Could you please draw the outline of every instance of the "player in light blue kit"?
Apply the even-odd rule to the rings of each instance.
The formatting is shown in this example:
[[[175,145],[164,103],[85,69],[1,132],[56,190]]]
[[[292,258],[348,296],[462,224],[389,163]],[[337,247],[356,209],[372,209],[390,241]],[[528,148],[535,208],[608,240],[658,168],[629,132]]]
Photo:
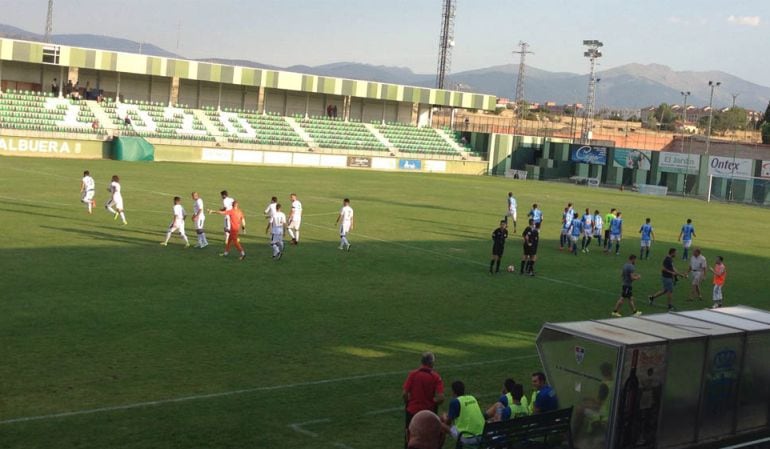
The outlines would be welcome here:
[[[537,205],[536,203],[532,205],[532,208],[528,214],[528,218],[532,219],[535,226],[541,224],[543,219],[543,215],[542,211],[538,208],[538,203]]]
[[[580,219],[578,213],[573,213],[573,218],[570,225],[568,229],[571,237],[572,248],[571,252],[577,257],[577,243],[579,239],[583,232],[583,223]]]
[[[692,224],[692,220],[688,218],[685,224],[682,226],[678,240],[682,242],[684,250],[682,259],[687,261],[688,257],[688,251],[692,244],[693,237],[696,237],[694,226]]]
[[[597,240],[598,246],[602,247],[602,234],[604,225],[603,218],[599,211],[600,210],[594,210],[594,236]]]
[[[611,251],[612,244],[614,241],[615,245],[615,255],[619,255],[620,244],[622,237],[622,215],[620,211],[617,211],[615,217],[611,221],[609,225],[610,229],[610,241],[605,252]]]
[[[653,227],[652,227],[650,218],[646,218],[646,222],[641,227],[639,231],[641,235],[640,248],[640,259],[649,259],[651,243],[655,239]]]
[[[585,213],[582,217],[583,233],[581,244],[581,251],[585,253],[589,253],[589,247],[593,236],[594,230],[594,216],[590,213],[590,209],[586,207]]]

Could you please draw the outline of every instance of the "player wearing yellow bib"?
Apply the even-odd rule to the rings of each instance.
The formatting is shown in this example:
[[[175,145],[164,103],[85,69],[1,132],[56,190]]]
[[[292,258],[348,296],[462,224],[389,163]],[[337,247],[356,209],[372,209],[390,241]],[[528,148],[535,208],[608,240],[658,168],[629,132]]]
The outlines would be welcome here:
[[[485,422],[484,416],[475,397],[465,394],[465,384],[461,381],[455,381],[452,385],[452,390],[455,397],[450,401],[448,413],[443,418],[445,425],[449,426],[451,435],[455,438],[461,441],[463,445],[472,445],[478,443],[478,436],[482,434],[484,428]]]

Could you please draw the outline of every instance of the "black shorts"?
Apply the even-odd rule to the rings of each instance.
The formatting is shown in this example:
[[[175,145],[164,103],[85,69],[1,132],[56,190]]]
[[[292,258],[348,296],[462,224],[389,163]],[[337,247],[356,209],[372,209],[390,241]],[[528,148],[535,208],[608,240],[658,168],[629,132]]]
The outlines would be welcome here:
[[[610,230],[608,229],[607,228],[604,232],[604,237],[605,239],[609,239],[610,234]]]
[[[526,256],[531,256],[536,254],[536,246],[523,245],[523,254]]]
[[[502,256],[504,252],[504,245],[493,245],[492,254],[494,256]]]
[[[621,298],[628,299],[632,298],[632,287],[630,286],[622,286]]]

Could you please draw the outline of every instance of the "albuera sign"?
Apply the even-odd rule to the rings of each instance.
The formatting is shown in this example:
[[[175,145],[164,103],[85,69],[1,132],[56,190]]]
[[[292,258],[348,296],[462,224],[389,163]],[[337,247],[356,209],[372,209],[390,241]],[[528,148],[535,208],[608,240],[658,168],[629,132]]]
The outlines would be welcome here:
[[[719,156],[711,156],[709,159],[709,175],[721,177],[737,177],[748,178],[752,177],[753,161],[749,159],[743,159]]]
[[[36,139],[9,137],[0,137],[0,152],[7,153],[21,153],[25,152],[36,153],[69,154],[78,154],[82,151],[80,143],[54,140]]]
[[[660,155],[658,167],[663,172],[676,173],[697,174],[699,171],[700,155],[685,154],[679,153],[661,152]]]

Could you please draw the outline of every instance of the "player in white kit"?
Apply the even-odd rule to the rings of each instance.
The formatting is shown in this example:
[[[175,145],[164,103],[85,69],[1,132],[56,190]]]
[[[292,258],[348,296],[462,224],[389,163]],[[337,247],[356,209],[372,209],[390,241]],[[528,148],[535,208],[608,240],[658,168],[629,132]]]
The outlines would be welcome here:
[[[271,219],[271,235],[272,233],[271,243],[273,255],[271,256],[276,260],[280,260],[283,254],[284,246],[283,236],[287,226],[287,220],[285,215],[281,210],[281,205],[277,203],[276,206],[276,210]]]
[[[181,198],[177,196],[178,197],[174,197],[173,216],[172,221],[168,228],[164,242],[160,242],[162,246],[167,246],[171,236],[174,231],[178,231],[185,243],[185,248],[189,248],[190,246],[188,238],[185,232],[185,221],[186,213],[181,203]]]
[[[271,226],[271,222],[272,218],[276,211],[276,207],[278,200],[276,196],[272,196],[270,203],[265,207],[264,214],[267,221],[267,224],[265,229],[265,233],[268,234],[270,230]]]
[[[122,198],[120,181],[118,175],[113,175],[111,179],[111,183],[108,189],[111,195],[109,200],[105,205],[105,209],[114,214],[114,219],[121,218],[123,225],[127,225],[127,223],[124,212],[123,198]]]
[[[198,244],[195,246],[202,249],[209,245],[204,231],[205,217],[203,200],[199,196],[198,192],[192,192],[191,196],[194,202],[193,205],[193,215],[192,220],[196,230],[197,238]]]
[[[225,212],[231,210],[233,206],[234,199],[229,196],[228,191],[224,190],[220,192],[222,200],[222,208],[219,210]],[[229,215],[225,214],[224,217],[224,232],[225,242],[229,241],[230,227],[230,220]]]
[[[94,197],[95,193],[95,183],[94,179],[90,176],[90,172],[87,170],[83,172],[83,177],[81,181],[81,185],[80,189],[81,195],[81,202],[87,205],[88,214],[92,214],[93,208],[95,205]]]
[[[507,211],[504,219],[507,223],[509,217],[512,218],[513,224],[513,232],[516,233],[517,217],[517,203],[514,197],[512,192],[508,192],[507,207]]]
[[[296,194],[292,193],[290,196],[291,202],[292,200],[290,215],[288,219],[288,232],[292,239],[291,242],[294,246],[299,243],[300,229],[302,214],[302,204],[297,198]]]
[[[340,238],[340,245],[338,249],[343,250],[350,251],[351,245],[347,238],[347,236],[354,226],[354,212],[350,205],[350,200],[346,197],[343,201],[343,205],[337,218],[336,224],[339,224]]]

